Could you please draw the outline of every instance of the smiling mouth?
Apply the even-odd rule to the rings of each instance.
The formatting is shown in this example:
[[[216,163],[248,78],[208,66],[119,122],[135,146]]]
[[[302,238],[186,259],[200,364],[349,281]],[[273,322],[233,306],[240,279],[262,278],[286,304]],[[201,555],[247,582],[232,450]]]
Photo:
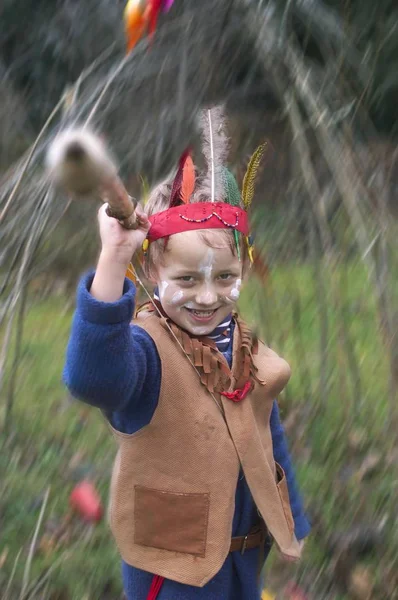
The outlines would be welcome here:
[[[208,310],[201,310],[186,308],[186,309],[195,320],[198,320],[203,322],[210,321],[213,317],[218,309]]]

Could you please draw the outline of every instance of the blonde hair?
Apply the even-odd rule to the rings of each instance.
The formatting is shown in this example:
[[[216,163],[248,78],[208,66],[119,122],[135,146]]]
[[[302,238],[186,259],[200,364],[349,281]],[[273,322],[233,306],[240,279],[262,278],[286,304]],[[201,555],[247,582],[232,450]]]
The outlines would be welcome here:
[[[173,182],[169,181],[164,181],[153,189],[145,206],[145,212],[149,216],[168,209],[172,190]],[[167,248],[168,238],[162,238],[149,244],[144,263],[144,271],[146,276],[150,278],[154,276],[156,272],[156,264],[163,264],[163,258]],[[237,256],[237,251],[234,234],[233,230],[221,229],[216,229],[208,230],[199,230],[201,238],[209,247],[214,248],[214,233],[217,233],[220,239],[223,239],[223,245],[227,245],[230,248],[232,255]],[[190,203],[209,202],[211,195],[211,189],[207,190],[202,184],[196,190],[193,195]],[[239,233],[239,244],[240,252],[244,272],[249,267],[249,259],[247,245],[243,235]],[[239,205],[243,208],[242,200]]]

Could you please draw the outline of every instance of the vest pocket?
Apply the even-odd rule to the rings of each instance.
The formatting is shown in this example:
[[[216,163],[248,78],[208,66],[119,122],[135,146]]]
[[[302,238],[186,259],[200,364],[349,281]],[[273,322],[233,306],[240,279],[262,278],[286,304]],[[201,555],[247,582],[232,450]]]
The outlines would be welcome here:
[[[294,521],[291,510],[289,495],[288,489],[287,482],[284,470],[279,463],[274,462],[276,466],[277,480],[277,487],[279,495],[282,505],[286,520],[288,524],[289,528],[292,533],[294,532]]]
[[[184,493],[176,493],[148,488],[140,486],[135,486],[134,519],[134,542],[139,545],[198,556],[205,557],[206,544],[210,498],[210,494]]]

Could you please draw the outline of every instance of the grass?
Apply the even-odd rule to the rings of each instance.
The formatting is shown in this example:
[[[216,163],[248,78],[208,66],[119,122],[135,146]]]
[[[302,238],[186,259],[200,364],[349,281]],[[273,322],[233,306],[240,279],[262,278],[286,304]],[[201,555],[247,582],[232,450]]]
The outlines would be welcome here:
[[[389,413],[388,398],[388,363],[376,320],[374,300],[370,297],[364,272],[358,266],[347,266],[345,272],[338,273],[339,303],[336,309],[329,294],[326,301],[329,326],[326,377],[328,392],[326,397],[319,384],[322,361],[320,349],[320,329],[325,315],[320,314],[312,266],[294,266],[276,270],[266,287],[246,289],[240,305],[245,316],[260,324],[261,336],[290,361],[294,373],[286,393],[281,399],[282,415],[289,420],[289,436],[303,494],[309,507],[317,515],[304,559],[299,567],[289,567],[289,576],[306,585],[319,575],[319,588],[326,589],[332,577],[329,537],[332,533],[343,532],[355,524],[374,524],[383,515],[392,523],[393,499],[397,492],[397,483],[387,459],[394,445],[386,434],[386,417]],[[0,494],[0,590],[7,588],[15,564],[15,572],[10,600],[19,597],[32,539],[47,488],[49,496],[29,575],[29,585],[42,581],[41,597],[53,600],[95,600],[120,597],[121,592],[119,559],[105,521],[92,528],[74,519],[65,524],[66,534],[56,546],[56,535],[68,514],[68,497],[75,483],[85,475],[93,479],[105,504],[115,448],[113,440],[99,411],[71,401],[61,383],[61,375],[72,313],[64,310],[64,298],[51,298],[31,305],[27,313],[21,361],[19,367],[11,437],[3,440],[0,464],[2,487]],[[384,580],[386,570],[398,554],[398,542],[391,528],[384,536],[383,547],[377,549],[365,560],[376,582]],[[355,475],[361,462],[370,453],[380,453],[382,458],[377,470],[359,481]],[[353,431],[364,433],[362,447],[354,451],[348,442]],[[350,367],[347,336],[358,368],[359,381],[355,380]],[[277,585],[280,568],[274,561],[275,569],[270,569],[270,585]],[[7,380],[0,403],[3,407],[7,391]],[[42,579],[52,567],[47,582]],[[330,598],[339,598],[337,590]]]
[[[0,498],[1,546],[9,552],[0,574],[0,588],[8,581],[15,558],[22,547],[14,580],[21,585],[27,552],[38,517],[45,489],[50,486],[50,495],[40,539],[46,532],[50,543],[52,530],[61,524],[68,512],[68,497],[77,480],[86,475],[93,478],[104,501],[107,495],[108,481],[115,452],[114,443],[99,411],[71,401],[61,383],[61,376],[71,317],[71,313],[63,314],[63,299],[51,299],[28,310],[23,347],[23,355],[20,365],[13,423],[14,437],[0,454],[0,468],[4,485]],[[119,562],[105,522],[92,530],[87,526],[71,523],[70,530],[71,539],[57,550],[44,540],[42,549],[35,554],[32,565],[31,580],[39,579],[68,549],[72,551],[53,573],[51,588],[72,599],[101,598],[105,589],[113,588],[113,599],[120,590]]]
[[[310,265],[293,266],[275,270],[265,289],[248,289],[242,299],[242,310],[253,322],[259,324],[260,336],[288,360],[292,368],[292,378],[285,393],[280,400],[283,418],[290,420],[289,437],[297,467],[298,478],[314,522],[313,534],[309,539],[305,557],[298,570],[298,578],[308,584],[321,572],[320,585],[326,597],[338,598],[337,587],[329,597],[326,591],[330,581],[335,581],[331,543],[332,536],[340,538],[355,527],[362,529],[375,526],[385,517],[388,523],[381,543],[364,559],[376,584],[373,597],[387,598],[386,570],[397,571],[398,538],[394,532],[394,499],[397,493],[396,464],[396,445],[394,429],[389,428],[389,420],[395,408],[390,406],[388,391],[389,365],[376,314],[376,303],[363,269],[359,265],[347,264],[333,274],[325,273],[325,311],[321,311],[315,283],[314,268]],[[379,455],[377,469],[368,471],[362,479],[357,475],[363,461]],[[322,354],[320,332],[326,318],[328,322],[327,353]],[[323,366],[326,376],[327,392],[322,388],[320,374]],[[359,448],[352,442],[354,436],[363,438]],[[362,564],[362,558],[357,556],[354,563]]]

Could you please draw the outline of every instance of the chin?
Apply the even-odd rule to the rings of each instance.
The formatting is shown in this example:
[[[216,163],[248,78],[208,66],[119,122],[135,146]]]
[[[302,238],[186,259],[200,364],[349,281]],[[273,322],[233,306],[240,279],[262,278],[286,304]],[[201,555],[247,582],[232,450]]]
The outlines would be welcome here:
[[[197,320],[197,322],[189,315],[189,311],[183,307],[179,310],[168,311],[168,316],[180,327],[193,336],[205,336],[211,334],[214,330],[222,321],[229,312],[229,308],[226,311],[224,307],[219,307],[215,312],[212,318],[206,322],[206,321]]]
[[[202,324],[198,323],[199,324],[194,324],[188,319],[182,319],[174,318],[173,320],[178,326],[186,331],[190,334],[194,336],[205,336],[209,334],[214,330],[218,323],[217,322],[213,323]]]
[[[215,327],[210,327],[212,328],[200,326],[192,326],[188,325],[184,327],[184,329],[193,336],[202,337],[209,335],[213,331]]]
[[[182,327],[191,334],[197,336],[205,336],[212,333],[219,323],[220,319],[215,317],[211,322],[207,323],[198,323],[196,324],[191,322],[190,319],[186,319],[180,326]]]

